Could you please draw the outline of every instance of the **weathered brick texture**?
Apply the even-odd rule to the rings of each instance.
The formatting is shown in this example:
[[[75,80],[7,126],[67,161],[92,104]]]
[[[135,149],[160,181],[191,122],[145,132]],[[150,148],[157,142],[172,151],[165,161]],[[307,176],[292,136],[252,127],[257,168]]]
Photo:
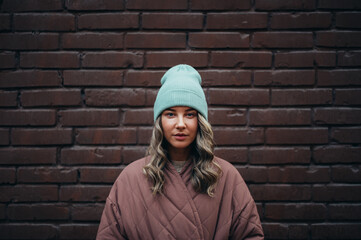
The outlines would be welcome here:
[[[144,156],[151,136],[153,120],[152,108],[160,85],[160,79],[168,67],[181,63],[187,63],[199,70],[209,107],[209,118],[214,130],[217,155],[231,162],[243,176],[256,202],[267,239],[360,239],[361,231],[361,1],[355,0],[238,0],[107,0],[99,1],[77,0],[2,0],[0,6],[0,239],[94,239],[106,198],[112,184],[122,170],[133,161]]]

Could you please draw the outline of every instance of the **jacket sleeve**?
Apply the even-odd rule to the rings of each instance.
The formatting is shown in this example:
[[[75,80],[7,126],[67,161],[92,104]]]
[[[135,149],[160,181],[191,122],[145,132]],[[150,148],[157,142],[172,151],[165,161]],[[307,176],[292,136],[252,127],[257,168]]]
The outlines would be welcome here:
[[[243,181],[237,185],[234,191],[233,197],[234,207],[234,212],[232,220],[231,235],[231,239],[236,239],[259,240],[264,240],[264,235],[257,209],[256,205],[244,181]]]
[[[96,239],[99,240],[120,240],[127,239],[122,223],[120,210],[117,204],[115,203],[108,197],[106,201],[105,207],[103,211],[100,224],[98,230]]]

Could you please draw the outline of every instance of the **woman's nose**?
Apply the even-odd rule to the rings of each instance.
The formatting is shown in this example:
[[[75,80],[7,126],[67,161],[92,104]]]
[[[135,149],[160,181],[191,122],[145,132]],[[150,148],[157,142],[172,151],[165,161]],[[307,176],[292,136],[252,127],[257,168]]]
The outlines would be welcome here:
[[[176,127],[179,128],[185,128],[185,125],[184,120],[182,116],[179,116],[177,119]]]

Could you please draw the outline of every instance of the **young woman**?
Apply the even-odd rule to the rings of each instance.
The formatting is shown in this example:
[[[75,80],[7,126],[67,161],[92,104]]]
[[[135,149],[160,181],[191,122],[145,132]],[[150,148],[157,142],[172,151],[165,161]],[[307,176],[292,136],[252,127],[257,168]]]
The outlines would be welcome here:
[[[161,80],[162,86],[159,91],[154,106],[154,126],[151,140],[147,156],[128,165],[122,172],[114,184],[107,199],[99,227],[97,239],[263,239],[263,233],[256,206],[244,181],[236,169],[226,161],[214,156],[213,152],[214,148],[213,133],[210,125],[207,120],[207,105],[204,93],[201,87],[201,77],[195,69],[187,65],[177,65],[167,71]]]

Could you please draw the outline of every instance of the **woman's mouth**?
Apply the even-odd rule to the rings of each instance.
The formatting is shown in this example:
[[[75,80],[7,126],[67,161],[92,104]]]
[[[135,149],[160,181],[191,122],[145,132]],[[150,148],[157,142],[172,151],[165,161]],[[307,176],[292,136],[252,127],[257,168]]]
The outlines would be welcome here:
[[[178,134],[174,135],[175,139],[180,141],[185,140],[185,138],[188,136],[182,133],[176,133]]]

